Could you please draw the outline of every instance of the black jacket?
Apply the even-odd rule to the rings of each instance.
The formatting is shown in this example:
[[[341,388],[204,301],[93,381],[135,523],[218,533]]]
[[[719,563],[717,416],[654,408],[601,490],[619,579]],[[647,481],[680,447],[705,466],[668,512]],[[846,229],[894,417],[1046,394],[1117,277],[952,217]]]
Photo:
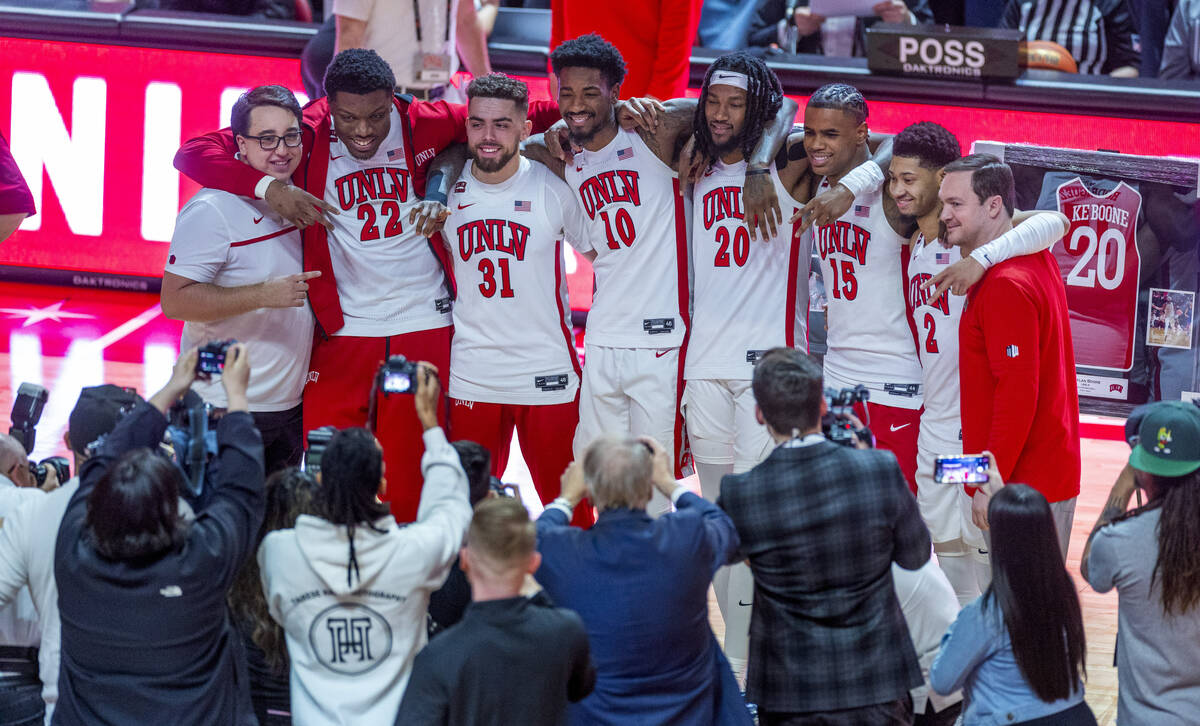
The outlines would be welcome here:
[[[219,469],[211,500],[191,524],[183,544],[148,564],[108,560],[100,556],[83,537],[89,495],[115,460],[130,449],[158,446],[167,423],[161,412],[143,401],[116,426],[97,453],[82,466],[79,488],[70,501],[58,532],[55,560],[61,619],[61,664],[58,702],[52,723],[123,726],[139,724],[242,726],[256,723],[248,695],[245,659],[237,632],[229,619],[225,598],[236,572],[249,554],[264,513],[262,440],[249,413],[239,412],[224,415],[217,429]]]
[[[579,616],[573,611],[554,607],[542,592],[531,598],[521,597],[469,604],[461,621],[433,640],[417,655],[396,722],[397,726],[508,726],[558,726],[566,723],[566,705],[586,697],[593,689],[596,675],[590,658],[587,633]]]

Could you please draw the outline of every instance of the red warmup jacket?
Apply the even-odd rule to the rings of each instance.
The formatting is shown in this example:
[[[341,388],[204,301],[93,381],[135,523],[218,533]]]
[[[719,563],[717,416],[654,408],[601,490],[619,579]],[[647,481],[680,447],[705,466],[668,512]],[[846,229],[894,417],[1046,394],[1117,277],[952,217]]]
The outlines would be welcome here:
[[[437,153],[456,142],[466,143],[467,106],[440,101],[427,103],[402,94],[393,100],[401,118],[405,158],[415,194],[423,198],[430,164]],[[226,128],[191,139],[183,144],[174,159],[174,167],[203,186],[253,198],[256,186],[265,174],[235,159],[237,145],[232,130]],[[304,270],[320,270],[322,275],[309,281],[309,298],[319,328],[323,334],[330,335],[342,328],[344,323],[324,226],[314,224],[302,232]],[[324,198],[330,143],[334,136],[326,97],[304,106],[302,119],[303,157],[292,178],[294,183],[319,198]],[[528,112],[536,134],[562,118],[557,105],[547,101],[532,101]],[[444,246],[439,239],[430,239],[429,245],[452,285],[451,268]]]
[[[1079,495],[1081,470],[1078,401],[1073,348],[1064,286],[1056,260],[1045,251],[996,264],[971,292],[960,325],[961,414],[964,452],[992,451],[1005,483],[1025,483],[1040,491],[1052,503]]]
[[[562,42],[589,33],[599,34],[619,49],[627,66],[627,74],[621,89],[622,98],[648,95],[661,99],[683,97],[689,81],[689,61],[699,22],[702,0],[642,0],[624,3],[589,0],[552,0],[551,50]]]

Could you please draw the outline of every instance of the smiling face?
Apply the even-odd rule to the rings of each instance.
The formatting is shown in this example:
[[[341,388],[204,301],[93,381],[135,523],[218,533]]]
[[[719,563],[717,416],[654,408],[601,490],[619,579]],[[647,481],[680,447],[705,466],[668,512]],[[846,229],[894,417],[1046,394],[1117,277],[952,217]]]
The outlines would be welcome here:
[[[291,111],[275,105],[262,105],[251,109],[249,115],[248,135],[257,137],[268,136],[281,137],[273,150],[263,150],[258,139],[251,139],[240,135],[236,138],[242,159],[254,169],[282,181],[287,181],[298,166],[303,150],[301,145],[290,147],[285,144],[282,137],[289,133],[300,134],[299,120]]]
[[[940,218],[945,230],[944,243],[955,246],[974,245],[980,236],[982,230],[992,216],[989,212],[1002,207],[998,196],[981,202],[972,187],[972,171],[958,171],[946,174],[940,187],[939,198],[943,206]]]
[[[938,194],[941,173],[939,169],[933,169],[922,166],[919,159],[915,157],[893,156],[890,164],[888,176],[889,190],[902,215],[921,218],[935,211],[939,203]]]
[[[335,132],[354,158],[364,160],[372,158],[390,132],[390,117],[393,95],[389,90],[382,89],[366,94],[356,94],[340,91],[328,100]]]
[[[470,99],[468,111],[467,130],[468,150],[476,167],[481,171],[491,173],[498,171],[515,159],[522,141],[529,135],[530,125],[523,110],[513,100],[482,97]]]
[[[866,144],[868,130],[866,122],[858,123],[850,113],[839,109],[815,108],[810,105],[805,110],[803,144],[813,172],[822,176],[839,178],[854,167],[858,150]]]
[[[602,131],[615,125],[613,109],[619,98],[620,84],[609,86],[599,69],[584,67],[564,67],[557,76],[559,83],[558,103],[560,112],[567,124],[572,144],[583,147]]]
[[[709,86],[704,99],[705,116],[709,133],[716,151],[721,156],[737,151],[746,120],[748,95],[745,90],[725,84],[714,84]]]

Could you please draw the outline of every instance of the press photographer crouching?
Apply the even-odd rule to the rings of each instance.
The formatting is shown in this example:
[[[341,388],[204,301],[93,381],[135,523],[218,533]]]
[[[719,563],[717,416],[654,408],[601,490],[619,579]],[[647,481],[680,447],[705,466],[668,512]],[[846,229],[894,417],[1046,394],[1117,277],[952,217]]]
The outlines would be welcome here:
[[[298,724],[384,724],[393,722],[410,675],[414,656],[426,642],[426,611],[430,592],[440,587],[460,548],[471,517],[466,476],[458,456],[438,425],[437,412],[442,400],[436,368],[421,362],[400,395],[414,394],[416,414],[424,430],[423,483],[416,522],[400,528],[378,496],[387,489],[381,445],[367,429],[352,428],[334,432],[320,459],[319,483],[314,504],[318,515],[297,516],[294,528],[268,533],[259,548],[258,561],[271,616],[284,627],[291,666],[291,704],[293,721]]]
[[[169,406],[187,391],[196,377],[197,355],[195,348],[180,356],[166,386],[144,403],[140,401],[94,449],[81,472],[79,486],[67,506],[57,537],[55,560],[61,619],[61,666],[55,724],[253,724],[255,720],[246,689],[246,668],[237,633],[230,621],[225,598],[235,574],[251,548],[263,514],[263,454],[261,438],[247,409],[246,392],[250,368],[245,346],[235,344],[228,352],[222,379],[229,406],[217,429],[219,464],[209,502],[190,522],[182,516],[178,496],[184,480],[178,467],[159,452]]]

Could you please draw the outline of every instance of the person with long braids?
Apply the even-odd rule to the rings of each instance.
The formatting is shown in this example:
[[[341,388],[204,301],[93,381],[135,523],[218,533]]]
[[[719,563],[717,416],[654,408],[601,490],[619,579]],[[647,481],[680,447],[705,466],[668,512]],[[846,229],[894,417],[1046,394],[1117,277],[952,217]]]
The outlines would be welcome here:
[[[228,600],[234,623],[241,636],[246,649],[251,701],[260,726],[286,726],[290,725],[289,662],[283,629],[269,615],[257,559],[251,556],[241,567],[228,594]],[[317,482],[308,474],[294,466],[272,472],[265,482],[266,507],[263,521],[259,529],[256,545],[270,532],[294,527],[297,517],[302,514],[314,514]]]
[[[932,689],[944,695],[963,687],[966,705],[963,714],[963,726],[989,726],[993,724],[1035,724],[1039,726],[1095,726],[1096,720],[1084,700],[1085,655],[1086,649],[1081,609],[1074,582],[1065,568],[1049,504],[1042,494],[1025,484],[1003,484],[993,458],[987,485],[990,497],[987,515],[991,533],[992,582],[983,595],[963,608],[943,638],[940,652],[930,671]]]
[[[417,521],[401,528],[379,497],[387,488],[382,447],[367,429],[351,428],[335,432],[323,454],[315,505],[318,515],[299,515],[294,528],[268,533],[258,550],[258,560],[270,615],[284,628],[291,665],[289,685],[293,723],[339,725],[392,723],[407,685],[415,655],[426,643],[426,614],[430,593],[442,585],[461,545],[471,517],[466,476],[457,454],[438,425],[437,410],[443,398],[434,366],[422,361],[415,372],[415,411],[424,430],[423,483]]]
[[[1126,426],[1126,434],[1137,433],[1129,462],[1114,484],[1106,504],[1090,536],[1081,561],[1081,574],[1098,593],[1117,588],[1119,600],[1116,656],[1119,686],[1118,722],[1122,724],[1154,724],[1158,726],[1193,725],[1200,714],[1200,408],[1180,401],[1163,401],[1135,410]],[[1138,488],[1147,494],[1147,503],[1127,512],[1130,499]]]

